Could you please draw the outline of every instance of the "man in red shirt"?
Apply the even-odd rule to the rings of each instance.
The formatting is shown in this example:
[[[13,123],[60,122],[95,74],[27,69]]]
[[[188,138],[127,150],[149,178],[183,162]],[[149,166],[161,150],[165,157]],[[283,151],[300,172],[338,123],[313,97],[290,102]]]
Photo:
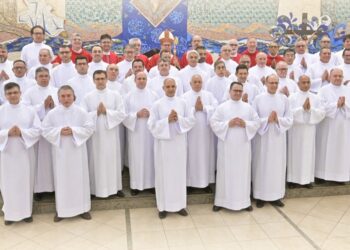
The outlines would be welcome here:
[[[250,57],[251,61],[251,67],[255,66],[256,64],[256,57],[259,52],[257,49],[257,42],[256,38],[252,37],[249,37],[247,41],[247,49],[240,55],[248,55]]]
[[[270,42],[268,46],[269,52],[269,54],[267,56],[267,66],[269,66],[274,69],[275,69],[276,64],[280,61],[284,61],[284,57],[278,54],[279,50],[279,46],[276,42],[272,41],[273,42]]]
[[[231,53],[231,59],[237,63],[239,63],[240,56],[241,56],[238,52],[238,43],[237,39],[233,38],[234,39],[229,40],[228,43],[232,50]]]
[[[195,34],[192,38],[191,42],[191,46],[190,50],[196,50],[198,46],[203,46],[202,38],[200,36],[196,35]],[[182,57],[180,61],[180,65],[182,69],[188,65],[187,56],[187,51]],[[212,56],[209,51],[206,51],[206,55],[205,62],[209,64],[213,64],[213,60]]]
[[[121,60],[116,53],[111,50],[112,46],[112,37],[108,34],[104,34],[100,36],[100,46],[102,47],[103,53],[102,60],[107,63],[110,64],[116,64],[121,61]]]
[[[135,59],[140,59],[144,62],[145,68],[149,69],[148,68],[148,57],[142,54],[141,52],[141,48],[142,44],[141,39],[137,38],[132,38],[129,40],[129,44],[134,46],[135,52]]]
[[[71,45],[71,58],[72,62],[75,62],[76,57],[81,56],[85,57],[89,60],[87,61],[90,62],[92,61],[92,57],[90,53],[83,48],[82,47],[82,40],[80,34],[76,33],[74,33],[72,34]],[[58,54],[55,59],[52,62],[52,64],[59,64],[63,61],[62,60]]]

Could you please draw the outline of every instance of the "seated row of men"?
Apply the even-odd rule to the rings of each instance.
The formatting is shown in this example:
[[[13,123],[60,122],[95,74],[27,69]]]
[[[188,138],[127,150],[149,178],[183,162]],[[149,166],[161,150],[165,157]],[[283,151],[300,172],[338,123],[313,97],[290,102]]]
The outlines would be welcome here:
[[[10,82],[5,85],[4,92],[8,102],[0,107],[0,153],[0,187],[4,202],[5,225],[20,220],[31,221],[33,191],[38,193],[55,191],[57,213],[54,220],[80,215],[85,219],[90,219],[90,194],[100,197],[108,197],[122,190],[121,171],[124,145],[122,123],[127,129],[128,154],[130,174],[130,187],[134,192],[155,187],[159,217],[164,218],[167,212],[177,212],[186,216],[186,186],[204,188],[215,181],[215,172],[217,170],[214,212],[223,207],[234,210],[246,209],[251,212],[250,190],[251,182],[253,196],[257,201],[257,207],[263,207],[266,201],[278,206],[283,206],[286,172],[288,182],[309,186],[314,180],[314,176],[324,180],[343,182],[350,181],[350,166],[347,159],[349,125],[349,108],[350,88],[343,84],[343,69],[332,68],[329,78],[330,83],[322,87],[317,95],[312,93],[310,76],[304,75],[299,78],[299,89],[287,98],[286,93],[278,91],[280,81],[278,75],[272,74],[266,77],[263,92],[259,92],[252,101],[250,90],[259,88],[248,80],[248,67],[240,64],[236,69],[237,81],[225,83],[222,100],[217,100],[209,82],[205,88],[201,74],[194,74],[189,80],[189,90],[180,96],[176,77],[168,76],[161,82],[162,96],[152,90],[158,82],[147,81],[147,74],[141,70],[135,73],[132,88],[123,98],[108,80],[106,71],[98,70],[93,73],[94,89],[82,95],[81,91],[87,87],[77,80],[68,85],[62,85],[58,91],[50,83],[49,70],[43,67],[36,69],[35,76],[37,84],[28,89],[23,95],[22,102],[20,87],[17,83]],[[215,63],[215,73],[225,72],[225,65],[221,60]],[[162,65],[169,70],[169,61],[161,59],[158,66]],[[82,63],[87,66],[87,60],[76,58],[76,68]],[[283,72],[288,71],[285,62],[279,62],[276,66],[283,65]],[[77,92],[82,97],[78,104],[76,96]],[[289,130],[287,155],[287,130]]]

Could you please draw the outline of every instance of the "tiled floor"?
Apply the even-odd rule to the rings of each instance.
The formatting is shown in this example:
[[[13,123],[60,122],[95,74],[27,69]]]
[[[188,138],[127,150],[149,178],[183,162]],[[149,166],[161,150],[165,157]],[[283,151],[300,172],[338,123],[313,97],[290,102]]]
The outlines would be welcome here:
[[[189,216],[185,217],[175,214],[169,214],[167,218],[163,220],[158,219],[157,209],[153,208],[101,211],[92,212],[92,221],[85,221],[79,218],[67,219],[57,223],[53,222],[53,214],[34,215],[34,223],[28,224],[23,222],[8,226],[4,226],[2,220],[0,224],[0,249],[11,249],[30,250],[53,249],[88,250],[92,249],[135,250],[197,250],[266,249],[270,250],[277,249],[290,250],[319,249],[342,250],[350,249],[350,196],[334,196],[331,197],[287,199],[285,208],[279,209],[268,205],[261,209],[254,208],[253,212],[231,212],[224,210],[217,213],[211,212],[212,205],[194,205],[188,207]]]

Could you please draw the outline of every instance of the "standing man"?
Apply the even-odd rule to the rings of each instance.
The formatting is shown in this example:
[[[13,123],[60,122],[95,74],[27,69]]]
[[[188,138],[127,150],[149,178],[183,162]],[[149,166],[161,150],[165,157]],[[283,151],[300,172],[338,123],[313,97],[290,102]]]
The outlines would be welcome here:
[[[235,71],[238,64],[234,61],[231,58],[231,54],[232,50],[230,46],[227,44],[226,44],[221,47],[221,51],[220,55],[221,59],[219,59],[225,63],[226,70],[225,75],[227,77],[229,77],[232,73],[233,75]]]
[[[33,65],[29,71],[28,70],[27,76],[32,79],[35,79],[35,72],[38,67],[43,67],[47,68],[50,72],[50,75],[54,66],[51,64],[52,58],[50,52],[50,50],[46,48],[41,48],[43,49],[40,49],[38,57],[39,63],[35,65]]]
[[[249,75],[253,76],[258,79],[264,84],[265,84],[265,80],[268,75],[275,74],[275,71],[270,67],[266,65],[267,61],[267,55],[263,52],[259,52],[256,57],[256,65],[251,67],[249,70]]]
[[[209,124],[210,117],[212,116],[218,103],[212,93],[202,89],[203,83],[202,77],[196,73],[191,79],[191,90],[185,93],[183,97],[186,102],[188,107],[195,109],[195,125],[188,133],[187,139],[188,143],[187,172],[187,186],[195,188],[204,188],[207,193],[211,192],[209,184],[215,182],[216,150],[215,144],[215,138]]]
[[[96,88],[85,96],[81,105],[89,114],[95,123],[95,132],[90,139],[88,143],[89,161],[90,185],[91,193],[97,197],[105,198],[112,195],[116,194],[121,197],[125,197],[122,191],[122,174],[120,141],[119,134],[120,125],[126,116],[123,100],[120,94],[107,88],[107,76],[106,71],[98,70],[94,72],[93,78]]]
[[[240,54],[243,55],[248,55],[250,57],[251,61],[251,67],[255,66],[256,64],[256,60],[257,54],[260,52],[257,49],[257,42],[256,38],[253,37],[249,37],[247,40],[247,44],[246,42],[247,49]]]
[[[250,105],[242,101],[243,85],[238,82],[233,82],[230,86],[229,95],[230,93],[230,99],[219,106],[213,115],[210,120],[211,127],[218,138],[218,153],[216,185],[216,191],[213,211],[219,211],[222,207],[233,210],[240,210],[244,209],[248,211],[252,211],[250,198],[251,190],[251,142],[260,125],[258,115]]]
[[[298,185],[302,185],[308,188],[312,188],[312,182],[314,182],[315,165],[316,131],[316,125],[324,119],[325,115],[325,111],[321,104],[319,96],[312,94],[310,91],[311,82],[309,76],[304,75],[299,78],[298,87],[299,85],[299,91],[292,94],[289,98],[290,107],[293,115],[293,126],[288,132],[288,150],[287,179],[290,189]]]
[[[238,49],[239,47],[238,42],[236,38],[235,38],[228,40],[228,44],[231,48],[232,49],[231,54],[231,59],[237,63],[239,63],[240,56],[242,56],[238,53]]]
[[[295,55],[294,66],[299,68],[301,72],[301,74],[305,74],[308,69],[308,67],[316,61],[314,56],[313,55],[308,53],[307,50],[307,45],[306,41],[301,38],[299,38],[296,42],[295,46],[295,50],[296,54]],[[298,78],[293,78],[296,79]]]
[[[108,64],[103,61],[102,58],[102,47],[97,45],[92,48],[92,60],[89,64],[88,73],[92,78],[94,72],[97,70],[103,70],[105,71],[108,65]]]
[[[10,77],[13,77],[12,66],[13,66],[13,62],[9,60],[8,59],[8,53],[7,46],[4,44],[0,44],[0,87],[4,81],[9,80]]]
[[[107,88],[112,89],[110,90],[117,91],[120,95],[121,93],[122,83],[121,83],[118,81],[119,69],[117,65],[115,64],[111,64],[107,66],[107,77],[108,81],[107,84]]]
[[[102,59],[105,63],[110,64],[116,64],[121,60],[116,53],[111,50],[112,48],[113,43],[112,38],[109,34],[104,34],[100,36],[100,45],[102,49]]]
[[[93,122],[88,113],[74,104],[74,91],[69,85],[64,85],[59,88],[58,95],[60,104],[47,114],[42,124],[43,128],[42,136],[52,144],[53,163],[55,187],[56,214],[54,218],[54,222],[59,222],[64,218],[73,217],[79,215],[84,219],[91,220],[90,212],[91,206],[89,180],[88,159],[86,142],[93,133]]]
[[[298,91],[298,87],[295,81],[287,77],[288,67],[287,63],[283,61],[281,61],[276,64],[276,72],[279,78],[279,82],[278,91],[288,97],[289,95]]]
[[[59,49],[59,53],[61,60],[61,64],[53,68],[52,73],[52,85],[58,88],[63,85],[67,84],[68,80],[74,77],[76,73],[75,66],[71,59],[71,52],[70,48],[66,45],[62,45]]]
[[[124,59],[120,62],[117,65],[119,69],[119,73],[118,80],[119,82],[123,82],[125,78],[126,78],[131,75],[132,75],[132,63],[134,59],[135,55],[135,50],[133,46],[128,44],[124,47]]]
[[[21,60],[22,60],[27,63],[26,64],[29,70],[34,66],[40,64],[39,61],[39,51],[44,48],[49,50],[50,56],[52,59],[54,55],[50,46],[49,46],[44,43],[45,39],[45,30],[42,26],[38,25],[36,25],[31,28],[30,32],[33,40],[32,43],[26,45],[22,48],[21,53]]]
[[[183,216],[187,216],[186,205],[186,175],[187,153],[187,139],[186,134],[195,125],[194,111],[189,109],[183,99],[175,96],[176,90],[176,84],[173,79],[168,78],[164,80],[164,88],[165,96],[159,100],[153,105],[148,122],[148,126],[155,140],[154,144],[155,156],[155,183],[157,207],[159,211],[159,217],[162,219],[166,217],[167,212],[177,212]]]
[[[4,204],[2,209],[4,214],[5,225],[9,225],[16,221],[32,222],[32,216],[33,194],[35,161],[34,144],[38,141],[40,134],[40,121],[34,110],[19,102],[21,94],[19,85],[13,82],[5,84],[5,95],[8,102],[0,107],[0,115],[3,119],[0,120],[0,188]]]
[[[127,129],[129,169],[130,173],[130,181],[131,195],[136,195],[141,191],[145,189],[150,189],[155,187],[154,166],[154,140],[152,135],[147,126],[147,122],[149,117],[151,108],[158,98],[158,96],[149,88],[147,88],[147,75],[143,72],[138,72],[135,77],[135,82],[136,88],[127,95],[125,99],[125,105],[127,116],[123,123]]]
[[[350,49],[344,49],[343,52],[343,64],[339,66],[343,71],[344,76],[343,80],[343,84],[346,85],[350,86],[350,85],[348,85],[350,81]]]
[[[141,39],[137,38],[132,38],[129,40],[129,44],[133,46],[135,50],[135,59],[141,59],[144,63],[146,69],[148,69],[148,57],[142,54],[141,52],[142,44]]]
[[[223,61],[217,60],[214,64],[214,66],[215,76],[209,79],[209,80],[206,85],[206,90],[212,93],[217,101],[220,103],[224,102],[226,99],[225,93],[229,87],[230,85],[230,81],[226,76],[225,78],[226,68],[225,64]]]
[[[261,120],[261,124],[257,135],[254,140],[254,154],[252,164],[253,173],[252,177],[253,189],[253,196],[257,201],[257,207],[262,208],[267,200],[274,206],[284,206],[281,200],[285,194],[287,148],[286,131],[293,125],[293,117],[289,107],[289,103],[287,97],[278,93],[278,75],[269,75],[266,79],[267,92],[256,97],[254,101],[253,106]]]
[[[203,46],[203,42],[201,37],[198,35],[193,35],[191,42],[191,46],[190,50],[198,50],[196,49],[200,46]],[[213,65],[213,60],[212,56],[209,51],[206,51],[205,57],[203,61],[211,65],[212,63]],[[180,61],[180,65],[182,69],[188,65],[187,55],[187,51],[182,57]]]
[[[284,60],[282,56],[280,55],[279,54],[279,45],[275,42],[273,41],[269,43],[268,47],[269,53],[267,56],[267,64],[265,65],[269,66],[274,69],[276,68],[276,64],[279,62]]]

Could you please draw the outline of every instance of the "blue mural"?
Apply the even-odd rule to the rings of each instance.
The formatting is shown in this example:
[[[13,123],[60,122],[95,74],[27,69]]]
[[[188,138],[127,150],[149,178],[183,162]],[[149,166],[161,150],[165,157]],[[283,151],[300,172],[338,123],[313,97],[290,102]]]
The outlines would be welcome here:
[[[160,44],[158,38],[161,33],[166,29],[170,29],[177,39],[176,51],[178,56],[181,56],[187,49],[187,18],[188,14],[187,5],[187,0],[173,1],[168,1],[169,3],[165,4],[160,1],[137,1],[123,0],[122,23],[123,30],[121,35],[117,36],[117,38],[122,39],[124,46],[130,38],[137,37],[142,40],[142,54],[154,48],[160,48]]]

